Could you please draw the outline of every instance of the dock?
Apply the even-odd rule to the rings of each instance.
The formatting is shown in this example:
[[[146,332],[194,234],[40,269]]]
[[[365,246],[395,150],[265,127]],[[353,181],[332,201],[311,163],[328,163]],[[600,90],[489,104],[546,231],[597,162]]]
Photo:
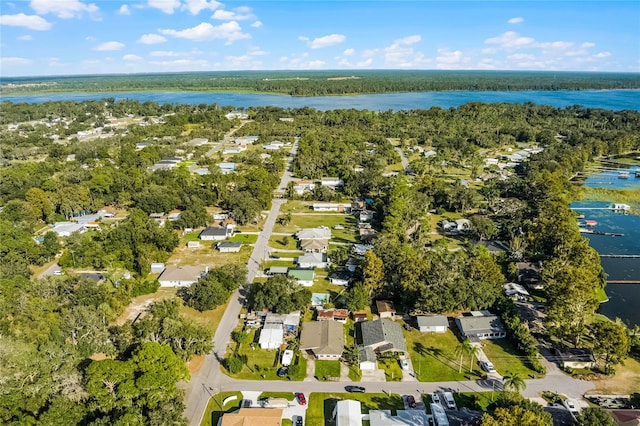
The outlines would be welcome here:
[[[640,254],[627,255],[619,254],[601,254],[598,256],[605,258],[623,258],[636,259],[640,259]]]

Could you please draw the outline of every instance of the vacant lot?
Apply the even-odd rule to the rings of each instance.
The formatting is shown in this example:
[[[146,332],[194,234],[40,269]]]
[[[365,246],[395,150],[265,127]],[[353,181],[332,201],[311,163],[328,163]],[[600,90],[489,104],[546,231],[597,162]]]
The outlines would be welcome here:
[[[311,213],[294,213],[289,224],[285,226],[277,223],[274,228],[274,232],[281,233],[296,233],[298,230],[306,228],[313,228],[321,226],[333,227],[338,225],[355,227],[356,223],[354,216],[343,213]]]
[[[482,347],[485,354],[494,365],[498,373],[504,375],[510,372],[519,374],[524,378],[528,378],[529,375],[536,375],[537,378],[543,376],[529,368],[523,361],[524,357],[517,350],[513,343],[507,339],[497,339],[495,340],[486,340],[482,341]]]
[[[214,248],[217,242],[213,241],[202,241],[201,247],[192,249],[186,247],[186,241],[180,241],[184,243],[177,247],[167,262],[168,265],[188,265],[219,266],[230,263],[239,263],[246,264],[254,247],[244,245],[238,253],[222,253]]]
[[[414,370],[419,381],[431,382],[436,381],[446,381],[467,380],[470,374],[476,377],[482,377],[483,373],[477,366],[477,362],[471,363],[472,370],[469,374],[470,359],[466,354],[462,360],[462,372],[460,372],[460,356],[456,351],[461,343],[449,329],[446,333],[423,333],[415,329],[404,330],[407,348],[409,350]]]
[[[619,365],[615,367],[616,373],[613,377],[604,376],[593,381],[597,388],[589,393],[594,394],[630,394],[638,392],[640,389],[640,362],[631,356],[624,361],[624,365]]]

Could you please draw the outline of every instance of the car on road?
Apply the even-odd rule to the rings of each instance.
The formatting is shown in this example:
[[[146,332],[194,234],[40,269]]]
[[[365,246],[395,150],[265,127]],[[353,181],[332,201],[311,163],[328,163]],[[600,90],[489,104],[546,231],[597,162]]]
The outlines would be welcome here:
[[[345,386],[345,390],[348,392],[357,393],[363,393],[365,392],[365,388],[360,386],[356,386],[348,385],[350,386]]]
[[[431,399],[433,403],[440,404],[440,398],[438,394],[434,392],[431,396]]]
[[[567,409],[571,414],[575,416],[575,415],[579,414],[579,410],[575,401],[570,399],[567,399],[563,401],[563,403]]]
[[[493,373],[496,372],[494,365],[489,361],[481,361],[480,364],[481,368],[485,371],[489,373]]]
[[[415,397],[412,395],[407,395],[406,400],[407,405],[411,408],[416,408],[417,404],[416,403]]]
[[[300,405],[306,405],[307,401],[305,396],[304,393],[298,393],[297,396],[298,401]]]
[[[64,272],[61,270],[55,270],[54,272],[53,270],[53,275],[56,276],[60,276],[64,275]]]
[[[407,360],[405,359],[401,359],[400,361],[400,365],[403,370],[409,370],[409,364]]]
[[[276,255],[270,255],[270,258],[273,259],[280,259],[280,256]]]

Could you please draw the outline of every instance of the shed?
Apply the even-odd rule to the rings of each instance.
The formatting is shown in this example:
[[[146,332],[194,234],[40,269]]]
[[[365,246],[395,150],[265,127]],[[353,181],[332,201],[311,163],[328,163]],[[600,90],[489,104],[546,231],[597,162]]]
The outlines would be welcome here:
[[[226,242],[221,242],[216,245],[216,248],[221,252],[239,252],[242,246],[242,242],[230,242],[224,241]]]
[[[591,368],[595,367],[596,361],[593,353],[590,349],[582,348],[567,348],[561,351],[558,351],[558,355],[561,361],[562,368],[575,368],[573,369]]]
[[[153,273],[162,273],[165,269],[165,264],[163,263],[151,263],[150,268],[150,272]]]
[[[272,266],[265,272],[267,275],[286,274],[288,273],[288,267],[284,266]]]
[[[327,304],[330,300],[330,294],[328,293],[312,293],[311,300],[312,307],[322,307],[326,302]]]
[[[418,316],[416,318],[419,331],[423,332],[427,332],[446,333],[448,326],[448,320],[446,316],[440,315],[434,315],[432,316]]]
[[[395,307],[393,302],[388,300],[377,300],[376,303],[376,307],[380,318],[387,318],[394,319],[396,312]]]

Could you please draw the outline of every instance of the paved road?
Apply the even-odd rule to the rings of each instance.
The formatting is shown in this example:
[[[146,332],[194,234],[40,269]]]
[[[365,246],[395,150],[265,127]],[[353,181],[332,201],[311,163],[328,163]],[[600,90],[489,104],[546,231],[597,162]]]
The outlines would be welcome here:
[[[55,275],[61,273],[61,267],[59,266],[57,262],[55,262],[42,272],[40,274],[37,278],[43,278],[50,275]]]
[[[191,425],[199,425],[210,396],[209,387],[218,388],[225,385],[227,377],[220,371],[220,360],[224,355],[229,342],[231,333],[238,323],[238,318],[244,299],[246,287],[233,293],[223,316],[214,336],[214,346],[213,353],[207,355],[200,370],[183,386],[186,394],[186,405],[185,414]],[[261,260],[268,257],[268,242],[273,230],[280,208],[288,200],[284,199],[273,199],[271,208],[256,242],[247,265],[248,271],[247,282],[251,283],[258,274]],[[291,166],[297,151],[299,140],[296,139],[287,162],[287,165],[278,189],[285,189],[289,181],[293,179],[291,171]],[[253,389],[245,390],[261,390],[259,386]],[[228,389],[240,389],[232,386]]]
[[[406,157],[401,147],[396,147],[395,149],[400,156],[402,165],[405,172],[408,172],[409,168],[409,162]]]
[[[220,150],[224,144],[231,142],[232,137],[234,133],[247,123],[253,120],[243,120],[239,126],[232,128],[229,132],[225,134],[222,140],[218,142],[215,146],[208,151],[205,155],[210,157]]]

